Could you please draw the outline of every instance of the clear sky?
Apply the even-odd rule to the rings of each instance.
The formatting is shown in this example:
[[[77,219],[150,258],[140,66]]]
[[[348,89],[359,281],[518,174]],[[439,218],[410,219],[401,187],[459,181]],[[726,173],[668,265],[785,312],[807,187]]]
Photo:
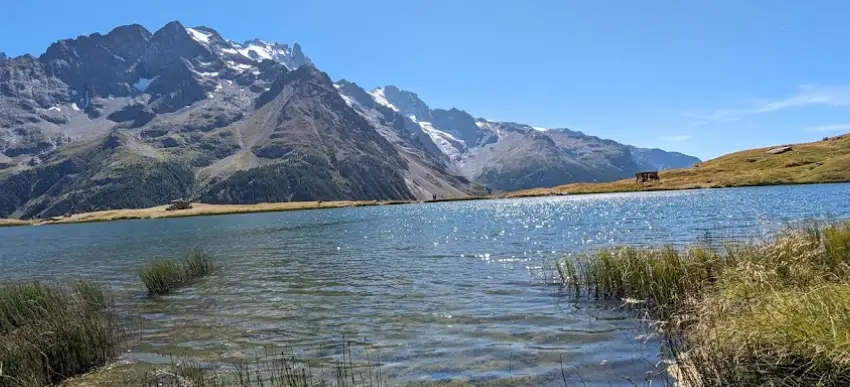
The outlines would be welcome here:
[[[172,19],[189,26],[208,25],[227,38],[240,41],[256,37],[288,43],[299,42],[308,56],[334,79],[347,78],[368,89],[390,83],[418,93],[432,108],[460,107],[477,117],[518,122],[545,127],[565,127],[635,145],[681,151],[706,159],[744,148],[813,140],[850,131],[850,1],[718,0],[689,1],[671,0],[614,1],[528,0],[399,0],[395,1],[315,0],[285,1],[263,0],[153,0],[142,2],[41,0],[4,2],[0,23],[0,50],[14,56],[26,53],[40,54],[54,40],[108,30],[121,24],[139,23],[154,31]]]

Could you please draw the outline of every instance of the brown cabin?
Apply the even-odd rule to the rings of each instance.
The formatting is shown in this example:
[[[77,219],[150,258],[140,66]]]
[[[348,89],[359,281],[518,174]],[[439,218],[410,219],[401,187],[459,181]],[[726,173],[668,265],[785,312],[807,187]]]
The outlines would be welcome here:
[[[637,172],[635,175],[637,183],[644,183],[650,181],[656,181],[660,180],[658,171],[646,171],[642,172]]]
[[[169,202],[169,206],[165,209],[168,211],[180,210],[191,209],[192,207],[191,202],[180,199],[176,199],[178,200],[172,200]]]

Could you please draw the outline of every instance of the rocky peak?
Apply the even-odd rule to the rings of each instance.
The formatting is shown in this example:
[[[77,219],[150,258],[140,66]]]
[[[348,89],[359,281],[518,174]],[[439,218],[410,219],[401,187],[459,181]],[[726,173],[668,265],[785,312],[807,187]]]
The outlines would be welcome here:
[[[207,61],[215,60],[216,56],[203,44],[205,39],[193,33],[194,29],[188,29],[176,20],[167,24],[151,36],[142,60],[143,76],[148,77],[154,76],[183,59]]]
[[[132,93],[131,85],[133,76],[130,70],[144,54],[151,33],[138,24],[115,28],[106,35],[97,33],[72,39],[66,39],[53,43],[39,59],[47,67],[48,71],[66,83],[79,97],[81,106],[88,105],[87,93],[91,96],[124,95]]]
[[[292,56],[292,62],[296,67],[300,67],[308,64],[312,65],[310,59],[305,56],[299,43],[296,42],[293,47]]]
[[[469,146],[474,146],[478,143],[482,136],[482,130],[476,124],[476,119],[466,112],[455,108],[448,110],[436,109],[431,112],[433,119],[432,124],[436,127],[444,131],[454,133]]]
[[[295,43],[294,47],[290,49],[289,45],[257,39],[253,39],[240,44],[232,41],[229,42],[232,47],[233,52],[237,53],[243,57],[259,63],[264,60],[272,60],[283,64],[292,71],[306,64],[312,65],[310,59],[304,55],[299,44]]]
[[[376,89],[381,91],[386,101],[394,107],[406,117],[415,116],[417,121],[421,121],[428,122],[432,121],[431,111],[427,104],[419,98],[417,94],[409,91],[402,90],[394,86],[390,85],[380,89]]]
[[[5,52],[0,51],[0,61],[3,61],[7,59],[7,54],[6,56]]]
[[[352,98],[365,108],[372,108],[376,105],[372,96],[362,88],[354,82],[350,82],[344,79],[342,79],[336,83],[341,93]]]

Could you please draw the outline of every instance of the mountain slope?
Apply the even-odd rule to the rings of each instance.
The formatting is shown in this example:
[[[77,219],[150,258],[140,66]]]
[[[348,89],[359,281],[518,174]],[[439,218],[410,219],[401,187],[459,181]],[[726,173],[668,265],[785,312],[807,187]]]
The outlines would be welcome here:
[[[668,190],[792,184],[821,183],[850,182],[850,134],[829,138],[816,142],[746,150],[726,155],[700,163],[690,168],[677,169],[660,172],[660,181],[654,181],[641,184],[632,179],[626,179],[612,182],[571,184],[554,187],[511,192],[506,196],[529,196],[579,193],[620,192],[650,190]]]
[[[391,144],[350,107],[343,100],[328,77],[311,66],[303,66],[298,69],[282,76],[268,91],[258,97],[255,112],[246,122],[259,124],[257,129],[263,139],[255,139],[248,149],[259,161],[259,167],[246,171],[240,171],[221,179],[217,179],[202,196],[201,200],[214,203],[247,203],[295,200],[303,201],[318,198],[326,200],[357,199],[410,199],[414,197],[406,185],[400,171],[407,169],[406,162],[395,151]]]
[[[499,190],[512,190],[577,182],[609,181],[631,176],[637,171],[688,167],[700,160],[695,158],[677,153],[633,147],[566,129],[546,129],[508,122],[496,122],[474,117],[465,111],[457,109],[432,109],[415,93],[403,90],[392,85],[374,89],[370,94],[375,104],[386,107],[407,117],[418,125],[432,140],[436,147],[449,161],[450,169],[469,179]]]
[[[629,146],[630,151],[636,164],[643,170],[663,170],[689,167],[697,164],[702,161],[695,157],[676,152],[664,151],[660,149],[648,149]]]

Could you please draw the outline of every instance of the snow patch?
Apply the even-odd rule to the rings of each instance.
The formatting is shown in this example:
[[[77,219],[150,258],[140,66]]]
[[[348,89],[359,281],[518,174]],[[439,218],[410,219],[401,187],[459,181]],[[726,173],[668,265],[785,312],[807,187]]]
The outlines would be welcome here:
[[[59,112],[62,110],[59,107],[55,106],[51,107],[46,110],[50,111]]]
[[[126,59],[118,55],[114,54],[112,54],[113,58],[114,58],[123,62],[126,62]]]
[[[237,51],[247,58],[257,61],[260,61],[264,59],[272,60],[272,54],[271,50],[267,47],[263,47],[255,44],[250,44],[246,47]]]
[[[215,97],[213,93],[209,93],[208,91],[207,96],[207,98],[211,99],[215,99],[213,98]]]
[[[375,102],[381,105],[388,107],[394,111],[398,112],[399,110],[386,99],[383,88],[377,88],[368,93],[372,95],[375,100]]]
[[[230,48],[223,48],[222,47],[221,52],[229,54],[234,54],[234,55],[239,53],[236,49]]]
[[[217,91],[222,89],[222,84],[220,83],[216,85],[214,90]]]
[[[239,63],[232,61],[226,61],[225,63],[230,67],[234,69],[235,70],[242,71],[247,70],[252,68],[253,66],[246,64]]]
[[[461,155],[461,150],[456,147],[453,143],[465,143],[461,140],[459,140],[450,134],[437,129],[429,122],[417,122],[424,132],[429,135],[439,149],[451,159],[454,160],[459,160]]]
[[[205,33],[195,29],[190,28],[186,28],[186,30],[192,38],[200,43],[207,44],[209,43],[209,37],[213,34],[209,33]]]
[[[537,131],[541,131],[541,132],[549,130],[547,128],[539,127],[534,127],[532,126],[531,128]]]
[[[217,77],[219,76],[219,72],[198,72],[199,75],[210,77]]]
[[[147,78],[141,78],[132,85],[139,91],[142,92],[146,91],[149,86],[158,76],[151,79]]]
[[[77,105],[76,103],[73,103],[70,105],[72,109],[76,111],[80,111],[81,110]]]
[[[282,64],[287,68],[291,69],[288,63],[291,58],[291,51],[288,46],[262,40],[254,40],[241,44],[231,41],[228,42],[234,47],[236,52],[249,59],[256,62],[260,62],[263,60],[271,60]]]

